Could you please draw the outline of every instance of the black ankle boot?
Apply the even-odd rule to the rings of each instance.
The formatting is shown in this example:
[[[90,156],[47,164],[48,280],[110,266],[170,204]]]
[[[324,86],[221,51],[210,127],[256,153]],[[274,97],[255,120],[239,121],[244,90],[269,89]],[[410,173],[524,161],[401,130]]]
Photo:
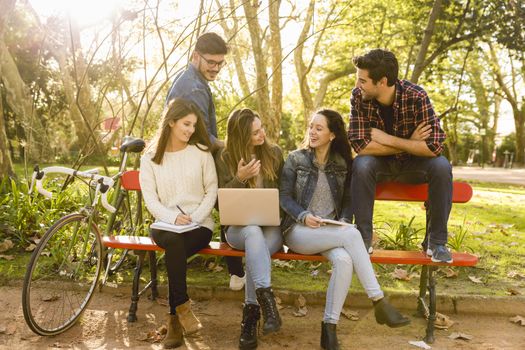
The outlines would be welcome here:
[[[241,333],[239,341],[239,349],[244,350],[248,350],[257,348],[257,325],[260,318],[260,309],[259,305],[251,304],[245,304],[243,311],[243,317],[241,325]]]
[[[321,327],[321,342],[320,344],[322,349],[329,350],[339,350],[339,346],[337,338],[336,329],[336,324],[333,324],[322,322]]]
[[[281,325],[281,319],[276,305],[275,298],[273,292],[270,287],[266,288],[260,288],[256,289],[257,300],[262,309],[263,321],[263,334],[267,334],[269,333],[276,332],[280,329]]]
[[[409,324],[411,320],[401,314],[390,304],[388,302],[385,297],[377,301],[373,301],[375,312],[375,316],[377,323],[381,324],[385,324],[390,327],[393,328],[401,327]]]

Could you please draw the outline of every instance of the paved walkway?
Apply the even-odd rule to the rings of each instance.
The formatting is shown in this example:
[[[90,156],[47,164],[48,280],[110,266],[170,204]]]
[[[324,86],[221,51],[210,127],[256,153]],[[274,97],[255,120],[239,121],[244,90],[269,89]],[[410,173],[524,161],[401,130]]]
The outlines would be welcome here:
[[[507,183],[525,186],[525,169],[511,169],[487,167],[483,168],[479,167],[453,167],[453,171],[454,179],[475,180],[498,183]]]

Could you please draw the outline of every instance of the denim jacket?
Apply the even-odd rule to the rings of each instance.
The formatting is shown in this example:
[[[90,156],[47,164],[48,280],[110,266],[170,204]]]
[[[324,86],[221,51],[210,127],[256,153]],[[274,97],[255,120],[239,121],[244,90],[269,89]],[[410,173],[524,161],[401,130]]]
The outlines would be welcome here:
[[[214,143],[217,139],[217,135],[216,114],[215,107],[213,102],[211,90],[207,81],[193,64],[189,64],[187,68],[176,76],[170,90],[166,100],[166,104],[171,100],[178,97],[191,101],[196,104],[203,114],[204,120],[211,142]]]
[[[302,223],[309,212],[307,209],[313,196],[318,180],[318,168],[314,162],[314,151],[309,149],[300,149],[290,153],[286,161],[281,175],[280,190],[280,203],[281,207],[286,213],[281,225],[282,232],[285,233],[294,223],[298,222]],[[348,170],[346,162],[340,155],[331,153],[325,167],[325,172],[334,202],[336,213],[336,219],[351,222],[352,218],[350,200],[350,184],[351,174]]]

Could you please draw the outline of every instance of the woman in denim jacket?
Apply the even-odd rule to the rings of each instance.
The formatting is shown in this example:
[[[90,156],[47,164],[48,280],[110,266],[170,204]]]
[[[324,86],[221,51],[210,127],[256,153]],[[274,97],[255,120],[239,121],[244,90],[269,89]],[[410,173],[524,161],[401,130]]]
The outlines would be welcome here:
[[[263,334],[277,332],[281,326],[281,320],[271,286],[271,255],[282,248],[282,234],[279,226],[265,226],[250,225],[224,227],[227,242],[233,247],[246,252],[246,273],[245,300],[239,345],[239,349],[253,349],[257,347],[257,324],[260,317],[260,308],[263,315]],[[266,136],[258,115],[249,108],[234,111],[228,119],[226,145],[216,156],[216,165],[220,187],[237,188],[277,188],[283,164],[283,157],[280,148],[266,140]]]
[[[339,349],[336,333],[336,326],[351,283],[354,268],[362,285],[374,305],[376,321],[381,324],[386,324],[391,327],[401,327],[411,322],[387,302],[375,276],[372,265],[359,231],[351,224],[350,199],[350,173],[352,158],[344,123],[340,114],[333,110],[323,109],[314,114],[310,122],[304,147],[290,153],[285,163],[281,177],[280,194],[280,205],[286,214],[282,226],[286,245],[295,252],[306,254],[321,254],[331,261],[333,270],[328,286],[324,316],[321,329],[321,348],[326,349]],[[326,224],[324,219],[340,221],[342,225]]]

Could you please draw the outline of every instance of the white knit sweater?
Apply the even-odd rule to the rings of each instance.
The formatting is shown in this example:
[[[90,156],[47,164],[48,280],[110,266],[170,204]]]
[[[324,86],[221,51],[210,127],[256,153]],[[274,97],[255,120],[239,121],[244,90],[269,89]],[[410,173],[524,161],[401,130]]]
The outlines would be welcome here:
[[[168,223],[175,223],[176,218],[180,211],[175,206],[179,205],[185,213],[191,216],[192,221],[213,231],[214,223],[211,213],[216,201],[218,184],[215,166],[211,153],[202,151],[193,145],[188,145],[184,150],[173,152],[166,152],[160,165],[154,163],[151,159],[155,153],[149,152],[142,156],[140,168],[140,183],[143,196],[146,205],[151,214],[158,220]]]

